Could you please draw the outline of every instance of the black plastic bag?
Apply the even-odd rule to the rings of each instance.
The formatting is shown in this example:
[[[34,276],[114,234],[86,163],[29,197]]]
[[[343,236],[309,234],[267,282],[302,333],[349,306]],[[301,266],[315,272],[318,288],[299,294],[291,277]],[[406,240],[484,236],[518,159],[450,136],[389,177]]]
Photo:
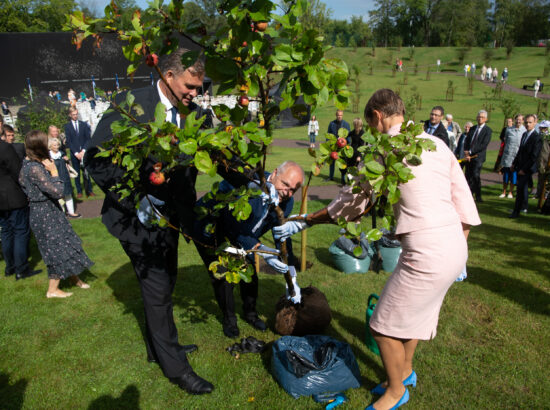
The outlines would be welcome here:
[[[330,392],[341,392],[350,388],[360,388],[360,374],[357,362],[349,345],[324,335],[309,335],[304,337],[285,336],[277,340],[273,345],[272,368],[274,376],[285,391],[295,398]]]

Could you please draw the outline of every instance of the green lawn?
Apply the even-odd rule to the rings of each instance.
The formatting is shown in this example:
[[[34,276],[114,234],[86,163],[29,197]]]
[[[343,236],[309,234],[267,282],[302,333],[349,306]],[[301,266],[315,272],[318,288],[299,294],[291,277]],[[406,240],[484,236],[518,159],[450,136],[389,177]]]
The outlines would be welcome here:
[[[214,383],[216,388],[212,395],[197,397],[189,396],[167,381],[158,366],[146,362],[142,338],[143,318],[139,289],[131,267],[119,244],[96,218],[72,222],[95,266],[82,277],[91,284],[91,290],[69,289],[76,293],[68,300],[49,300],[45,298],[47,278],[35,244],[32,244],[32,265],[44,270],[41,275],[17,283],[12,277],[0,279],[0,324],[0,395],[3,408],[174,408],[198,409],[251,407],[264,409],[321,408],[309,398],[293,399],[279,387],[270,372],[270,350],[262,355],[244,355],[236,361],[224,349],[234,342],[222,336],[219,314],[205,270],[193,246],[181,241],[178,282],[174,294],[174,314],[182,343],[198,343],[200,350],[189,357],[196,372]],[[484,188],[486,201],[480,208],[483,224],[471,232],[467,281],[452,286],[442,308],[437,338],[419,345],[415,365],[420,384],[412,392],[409,408],[545,408],[550,398],[548,343],[550,336],[550,280],[548,265],[550,258],[549,217],[533,214],[511,221],[507,217],[512,200],[495,200],[499,187]],[[373,400],[369,390],[384,377],[382,363],[364,345],[366,299],[371,292],[379,293],[388,277],[388,273],[344,274],[333,270],[327,248],[338,235],[336,226],[318,226],[308,231],[307,258],[315,263],[310,270],[299,275],[299,284],[317,286],[326,294],[333,311],[333,322],[326,333],[351,344],[362,373],[362,388],[346,392],[350,401],[346,408],[362,408]],[[260,274],[259,312],[272,327],[275,301],[285,291],[282,277]],[[279,337],[271,331],[262,334],[240,320],[241,336],[251,335],[270,342]],[[311,201],[310,209],[314,211],[325,204]]]

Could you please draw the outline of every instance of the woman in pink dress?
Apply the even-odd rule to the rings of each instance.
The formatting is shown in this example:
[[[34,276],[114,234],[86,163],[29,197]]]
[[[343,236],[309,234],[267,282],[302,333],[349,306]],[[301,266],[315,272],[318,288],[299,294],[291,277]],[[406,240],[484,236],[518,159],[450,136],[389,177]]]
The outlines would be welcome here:
[[[441,140],[423,132],[419,137],[429,139],[434,142],[437,150],[423,152],[421,165],[409,166],[415,178],[400,186],[401,198],[394,206],[396,221],[396,233],[401,241],[402,251],[398,264],[385,286],[370,322],[371,331],[378,344],[388,379],[374,388],[372,392],[382,396],[368,408],[380,410],[400,407],[409,400],[407,385],[416,386],[417,379],[412,362],[418,340],[428,340],[435,337],[439,313],[445,294],[464,268],[467,258],[467,238],[470,226],[481,224],[475,204],[459,164],[453,154]],[[354,194],[350,185],[342,188],[337,197],[325,208],[313,214],[303,216],[303,220],[290,221],[274,229],[275,237],[281,240],[312,225],[320,223],[332,223],[342,217],[349,221],[355,221],[368,206],[370,195],[369,185],[364,185],[361,193]],[[391,89],[381,89],[374,93],[365,107],[365,117],[369,125],[381,132],[391,135],[397,135],[404,120],[405,109],[402,100]]]

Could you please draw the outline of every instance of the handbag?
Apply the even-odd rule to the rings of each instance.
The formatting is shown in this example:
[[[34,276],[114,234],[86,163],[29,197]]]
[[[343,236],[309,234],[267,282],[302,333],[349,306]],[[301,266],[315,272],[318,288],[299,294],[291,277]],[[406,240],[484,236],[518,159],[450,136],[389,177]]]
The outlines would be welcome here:
[[[67,163],[66,165],[70,178],[76,178],[78,177],[78,173],[77,172],[71,165]]]

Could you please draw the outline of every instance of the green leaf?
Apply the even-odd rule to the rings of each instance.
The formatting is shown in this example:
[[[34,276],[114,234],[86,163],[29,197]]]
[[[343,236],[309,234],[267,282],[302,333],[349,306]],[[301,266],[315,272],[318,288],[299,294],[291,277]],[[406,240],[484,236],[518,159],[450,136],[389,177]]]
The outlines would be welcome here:
[[[242,139],[238,141],[238,146],[240,154],[244,156],[247,152],[248,150],[248,146],[247,142],[243,139]]]
[[[201,172],[208,174],[210,173],[213,167],[213,164],[211,159],[209,155],[206,151],[199,151],[195,153],[194,163],[195,167]]]
[[[338,129],[338,136],[339,138],[343,138],[345,139],[348,135],[348,130],[342,127]]]
[[[385,167],[381,164],[376,161],[371,161],[367,163],[366,162],[365,166],[369,171],[375,174],[379,175],[385,172]]]
[[[184,153],[188,155],[194,155],[197,149],[197,144],[196,140],[192,139],[186,139],[188,140],[180,141],[180,142],[178,146],[179,150]]]
[[[162,102],[158,102],[156,106],[155,111],[154,117],[155,119],[154,123],[157,127],[161,127],[166,120],[166,108]]]
[[[369,242],[373,242],[378,240],[382,237],[383,233],[379,230],[375,228],[370,230],[369,230],[366,235],[366,237]]]
[[[358,258],[359,257],[362,255],[363,251],[363,250],[361,246],[356,246],[353,251],[354,256]]]
[[[357,235],[357,224],[353,222],[348,222],[346,225],[346,230],[351,234],[355,236]]]

